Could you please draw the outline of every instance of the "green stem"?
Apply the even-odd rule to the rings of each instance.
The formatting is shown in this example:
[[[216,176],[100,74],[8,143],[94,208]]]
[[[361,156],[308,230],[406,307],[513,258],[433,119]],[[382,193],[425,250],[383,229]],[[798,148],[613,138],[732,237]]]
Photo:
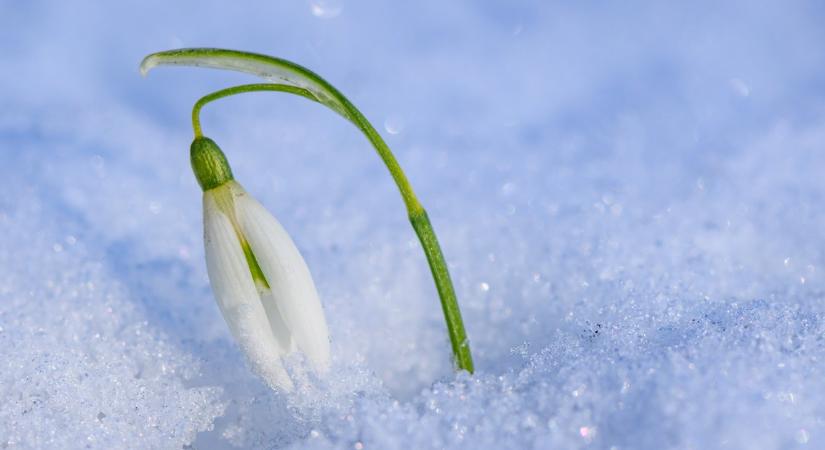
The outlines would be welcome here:
[[[317,74],[295,63],[266,55],[223,49],[195,48],[166,51],[148,55],[140,65],[143,75],[157,65],[185,65],[233,70],[249,73],[278,83],[245,85],[221,90],[203,97],[195,104],[192,114],[193,127],[196,137],[202,135],[199,118],[200,109],[206,104],[217,99],[245,92],[264,91],[279,91],[298,95],[320,103],[335,111],[359,128],[371,143],[389,171],[400,192],[406,207],[409,219],[421,243],[431,270],[440,299],[453,350],[456,366],[473,374],[474,369],[471,353],[458,304],[445,260],[433,229],[425,211],[416,196],[407,178],[387,144],[361,112],[338,90]]]
[[[427,214],[415,195],[409,182],[391,151],[385,142],[360,112],[347,102],[343,106],[352,108],[349,112],[354,118],[353,122],[366,136],[378,151],[398,186],[407,207],[409,219],[418,237],[426,256],[438,292],[450,339],[455,361],[458,368],[473,373],[474,367],[469,345],[460,310],[446,263],[435,233]],[[260,83],[235,86],[211,93],[196,101],[192,111],[192,123],[195,134],[198,138],[202,133],[199,116],[203,106],[216,100],[243,93],[264,91],[285,92],[301,96],[313,101],[319,101],[309,90],[289,85],[270,83]]]
[[[347,100],[342,96],[339,100],[347,118],[362,131],[375,148],[387,168],[390,172],[402,196],[409,216],[419,213],[423,208],[416,196],[405,174],[391,151],[383,139],[361,113]],[[311,90],[291,85],[272,83],[260,83],[235,86],[208,94],[197,101],[193,108],[192,115],[192,125],[196,137],[202,136],[202,131],[199,116],[202,107],[215,100],[242,93],[264,91],[285,92],[301,96],[313,101],[322,103]]]
[[[217,91],[209,94],[199,99],[195,104],[192,111],[192,124],[195,136],[198,137],[203,137],[200,121],[200,110],[207,104],[216,100],[241,93],[263,91],[269,91],[286,92],[305,97],[313,101],[318,101],[311,92],[305,89],[290,85],[267,83],[260,83],[258,84],[250,84],[237,86]]]
[[[439,295],[443,312],[446,322],[457,367],[473,373],[474,369],[473,362],[466,333],[452,282],[439,244],[426,212],[423,208],[419,213],[410,216],[410,221],[420,241],[426,255]]]

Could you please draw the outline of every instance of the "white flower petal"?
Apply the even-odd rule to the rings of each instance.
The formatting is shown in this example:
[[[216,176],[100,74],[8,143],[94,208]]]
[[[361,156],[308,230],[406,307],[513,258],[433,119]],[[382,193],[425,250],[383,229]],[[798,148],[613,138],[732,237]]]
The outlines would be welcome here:
[[[238,222],[270,286],[272,296],[298,348],[307,355],[318,371],[322,372],[329,368],[330,361],[330,349],[328,329],[322,307],[313,281],[306,263],[288,234],[280,224],[260,203],[241,190],[235,197],[235,211]]]
[[[266,312],[271,330],[276,339],[279,343],[285,354],[296,350],[296,344],[289,329],[286,325],[285,321],[276,305],[276,301],[270,289],[258,289],[262,304]]]
[[[280,357],[288,350],[280,345],[271,331],[270,324],[254,282],[238,238],[228,217],[219,209],[213,191],[206,191],[203,196],[205,248],[207,267],[211,286],[221,311],[233,335],[255,371],[271,386],[291,390],[293,386],[291,380],[281,364]]]

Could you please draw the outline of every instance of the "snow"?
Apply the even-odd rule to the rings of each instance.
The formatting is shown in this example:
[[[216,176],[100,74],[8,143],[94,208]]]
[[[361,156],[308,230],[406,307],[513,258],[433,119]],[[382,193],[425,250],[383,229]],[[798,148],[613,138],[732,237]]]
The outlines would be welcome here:
[[[0,2],[0,334],[0,448],[614,448],[823,448],[825,444],[825,185],[825,27],[825,9],[813,2],[572,3],[428,0],[421,2],[247,2],[232,9],[212,2]],[[185,46],[214,46],[262,52],[290,59],[318,72],[346,94],[384,134],[428,210],[451,269],[476,361],[476,375],[453,373],[447,338],[428,268],[394,186],[364,138],[336,115],[311,102],[277,93],[248,94],[206,106],[203,130],[223,147],[239,181],[279,218],[304,254],[320,290],[332,336],[333,366],[329,377],[303,379],[293,394],[270,391],[245,365],[209,290],[203,252],[200,191],[188,167],[189,109],[200,95],[254,78],[207,70],[162,68],[141,79],[136,66],[150,52]]]

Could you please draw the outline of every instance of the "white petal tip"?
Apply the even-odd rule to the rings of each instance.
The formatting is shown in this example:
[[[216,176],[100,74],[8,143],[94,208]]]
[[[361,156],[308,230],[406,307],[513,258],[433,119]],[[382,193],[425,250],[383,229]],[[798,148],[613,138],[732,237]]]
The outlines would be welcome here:
[[[323,345],[307,353],[307,355],[315,372],[320,375],[323,375],[330,371],[331,363],[331,359],[329,345]]]
[[[270,377],[264,377],[264,381],[271,389],[276,390],[281,390],[288,393],[294,391],[294,385],[290,378],[286,377],[287,378],[277,377],[275,380]]]

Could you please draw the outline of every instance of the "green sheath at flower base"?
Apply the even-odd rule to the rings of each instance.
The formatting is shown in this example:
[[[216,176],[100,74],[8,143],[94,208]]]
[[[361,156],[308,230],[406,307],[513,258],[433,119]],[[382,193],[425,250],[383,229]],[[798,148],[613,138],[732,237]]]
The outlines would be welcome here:
[[[419,239],[432,272],[445,318],[457,368],[473,373],[474,367],[469,345],[459,307],[446,263],[434,231],[425,211],[416,196],[406,176],[386,143],[372,125],[354,105],[339,91],[317,74],[295,63],[271,56],[233,50],[202,48],[193,48],[160,52],[146,56],[141,65],[141,73],[145,75],[151,69],[159,65],[184,65],[246,72],[263,78],[273,83],[237,86],[212,93],[200,99],[192,110],[192,120],[196,141],[202,136],[199,115],[201,108],[211,101],[245,92],[266,91],[279,91],[301,96],[325,105],[355,125],[368,139],[386,166],[397,186],[404,201],[410,221]],[[210,178],[206,180],[208,186],[217,181]],[[231,179],[231,170],[226,172]],[[204,185],[199,176],[199,182]]]
[[[193,171],[197,180],[203,191],[212,189],[234,179],[232,171],[224,154],[214,141],[206,137],[199,136],[195,138],[190,147],[190,160]]]

